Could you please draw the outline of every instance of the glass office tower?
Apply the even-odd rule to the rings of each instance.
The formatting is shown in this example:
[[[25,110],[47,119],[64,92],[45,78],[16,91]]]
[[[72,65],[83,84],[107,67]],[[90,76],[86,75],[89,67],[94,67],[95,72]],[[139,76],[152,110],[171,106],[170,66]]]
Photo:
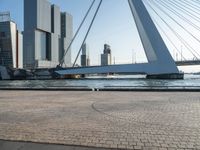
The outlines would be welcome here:
[[[1,17],[0,22],[0,65],[12,68],[23,68],[23,37],[21,33],[17,30],[17,26],[14,22],[10,20],[10,17],[6,18],[8,19]],[[0,15],[1,16],[1,12]],[[4,13],[3,15],[5,15]]]

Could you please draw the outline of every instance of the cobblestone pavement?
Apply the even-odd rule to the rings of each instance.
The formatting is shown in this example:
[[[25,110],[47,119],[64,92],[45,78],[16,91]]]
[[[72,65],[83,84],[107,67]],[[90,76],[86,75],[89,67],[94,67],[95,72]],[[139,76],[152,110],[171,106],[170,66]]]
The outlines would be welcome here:
[[[183,93],[173,92],[169,93],[155,92],[70,92],[53,91],[49,92],[35,91],[0,91],[0,139],[19,141],[26,141],[72,145],[107,148],[132,149],[144,149],[153,150],[160,149],[164,150],[183,149],[200,149],[200,93]]]
[[[101,148],[91,147],[75,146],[62,145],[54,144],[37,143],[27,142],[22,142],[10,141],[0,140],[0,150],[114,150],[112,149]]]

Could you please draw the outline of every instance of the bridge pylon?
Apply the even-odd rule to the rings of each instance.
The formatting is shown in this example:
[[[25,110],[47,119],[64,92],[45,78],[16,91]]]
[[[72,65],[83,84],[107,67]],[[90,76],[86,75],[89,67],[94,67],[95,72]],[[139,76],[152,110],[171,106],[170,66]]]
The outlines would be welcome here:
[[[141,39],[145,52],[148,62],[149,63],[133,64],[118,65],[104,66],[89,67],[79,68],[68,68],[60,71],[56,71],[61,75],[72,74],[88,74],[115,73],[119,74],[121,73],[125,74],[127,73],[138,74],[140,73],[147,74],[147,78],[171,79],[183,79],[183,74],[179,72],[175,62],[172,57],[159,32],[149,14],[142,0],[128,0],[129,5],[134,19]]]

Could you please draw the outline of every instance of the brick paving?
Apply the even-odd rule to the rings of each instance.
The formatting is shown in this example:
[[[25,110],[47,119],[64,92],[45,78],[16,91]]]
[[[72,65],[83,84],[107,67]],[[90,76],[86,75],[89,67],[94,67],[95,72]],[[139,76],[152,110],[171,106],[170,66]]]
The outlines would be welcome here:
[[[0,140],[0,150],[114,150],[112,149],[102,148],[90,147],[76,146],[72,146],[57,144],[50,144],[40,143],[26,142],[22,142],[10,141]]]
[[[49,92],[37,91],[0,91],[0,139],[6,140],[23,141],[27,141],[45,143],[73,145],[82,146],[106,148],[157,150],[194,149],[200,149],[200,93],[184,93],[174,92],[170,93],[154,92],[75,92],[53,91]]]

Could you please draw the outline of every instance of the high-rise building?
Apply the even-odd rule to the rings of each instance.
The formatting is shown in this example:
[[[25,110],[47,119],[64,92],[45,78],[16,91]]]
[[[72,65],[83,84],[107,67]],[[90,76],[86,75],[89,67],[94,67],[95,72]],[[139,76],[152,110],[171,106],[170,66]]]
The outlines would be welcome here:
[[[111,61],[112,61],[111,56],[112,58],[111,53],[111,49],[110,45],[106,44],[104,44],[104,47],[103,54],[101,54],[101,64],[102,66],[111,65],[112,64]]]
[[[66,26],[62,26],[68,22],[72,22],[72,16],[70,19],[66,17],[65,23],[63,23],[62,14],[59,7],[55,5],[51,5],[50,1],[44,0],[32,0],[30,1],[24,0],[24,66],[27,68],[43,68],[54,67],[58,65],[61,58],[63,57],[65,45],[68,45],[72,38],[72,33],[68,34],[68,31],[66,34],[66,30],[72,31],[72,25]],[[71,55],[67,55],[65,58],[65,63],[67,66],[71,66]],[[69,37],[66,40],[63,34],[64,34]]]
[[[68,14],[70,13],[64,12],[62,13],[61,14],[61,43],[60,56],[60,60],[62,60],[64,55],[68,48],[72,39],[73,35],[73,19],[72,15]],[[67,52],[65,57],[64,58],[64,65],[67,67],[71,66],[71,48],[69,48],[68,52]]]
[[[1,65],[12,68],[23,68],[23,37],[21,33],[17,30],[17,26],[10,18],[10,14],[8,13],[0,13],[0,16],[2,16],[0,20],[0,65]]]
[[[84,67],[89,66],[90,65],[89,52],[89,48],[87,44],[86,43],[82,46],[82,50],[81,61],[81,66]]]

